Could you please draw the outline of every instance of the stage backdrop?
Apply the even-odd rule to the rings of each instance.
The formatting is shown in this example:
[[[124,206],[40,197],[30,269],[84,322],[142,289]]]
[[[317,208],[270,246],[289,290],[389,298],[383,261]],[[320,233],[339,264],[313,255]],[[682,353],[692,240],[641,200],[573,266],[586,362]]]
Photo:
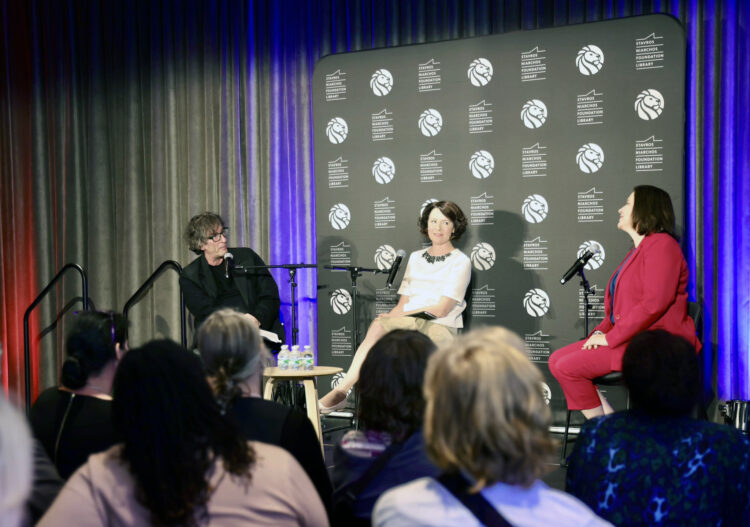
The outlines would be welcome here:
[[[583,295],[577,278],[562,286],[559,278],[587,248],[600,251],[586,266],[588,279],[597,292],[592,299],[592,325],[603,318],[603,298],[608,279],[633,242],[616,228],[618,211],[635,185],[652,184],[668,190],[673,199],[679,232],[683,232],[683,179],[685,44],[683,27],[670,16],[654,15],[597,23],[330,56],[318,62],[313,79],[315,144],[317,263],[389,269],[398,248],[410,252],[427,245],[417,230],[417,217],[429,200],[449,199],[459,204],[469,219],[469,229],[456,245],[472,259],[473,273],[465,322],[470,327],[499,323],[512,329],[526,339],[532,358],[546,373],[549,399],[558,420],[565,406],[562,392],[546,367],[550,352],[583,336]],[[348,272],[319,271],[318,354],[320,364],[348,367],[354,346],[351,278]],[[403,267],[392,290],[385,289],[386,275],[365,274],[358,281],[357,317],[361,339],[374,316],[393,308]]]

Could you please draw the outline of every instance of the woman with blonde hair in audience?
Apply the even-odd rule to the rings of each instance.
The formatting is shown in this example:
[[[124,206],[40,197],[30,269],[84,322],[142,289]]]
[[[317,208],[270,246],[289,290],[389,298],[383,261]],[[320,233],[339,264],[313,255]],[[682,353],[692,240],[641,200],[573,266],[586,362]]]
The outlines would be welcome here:
[[[556,444],[549,434],[550,412],[544,401],[541,387],[542,375],[528,359],[523,341],[515,334],[504,328],[494,327],[471,332],[438,350],[429,360],[425,376],[424,392],[426,404],[424,432],[428,455],[444,472],[438,479],[422,478],[388,491],[377,501],[373,515],[373,524],[378,526],[419,525],[445,526],[512,525],[517,527],[566,526],[595,526],[608,525],[577,499],[549,487],[538,479],[545,473],[556,450]]]
[[[199,358],[170,340],[152,342],[125,355],[119,366],[114,382],[113,401],[113,421],[124,443],[91,457],[69,480],[41,521],[40,526],[101,525],[141,526],[146,525],[231,525],[328,526],[325,510],[307,475],[290,454],[278,447],[258,442],[247,442],[233,423],[222,415],[209,386]]]

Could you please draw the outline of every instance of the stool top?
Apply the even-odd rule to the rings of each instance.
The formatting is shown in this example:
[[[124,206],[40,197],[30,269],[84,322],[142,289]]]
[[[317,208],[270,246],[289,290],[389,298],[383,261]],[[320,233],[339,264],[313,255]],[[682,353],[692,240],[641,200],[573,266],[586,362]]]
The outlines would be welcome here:
[[[282,370],[277,367],[269,367],[265,368],[263,373],[265,377],[302,378],[309,378],[319,376],[333,375],[343,371],[343,369],[339,367],[323,366],[316,366],[311,370]]]

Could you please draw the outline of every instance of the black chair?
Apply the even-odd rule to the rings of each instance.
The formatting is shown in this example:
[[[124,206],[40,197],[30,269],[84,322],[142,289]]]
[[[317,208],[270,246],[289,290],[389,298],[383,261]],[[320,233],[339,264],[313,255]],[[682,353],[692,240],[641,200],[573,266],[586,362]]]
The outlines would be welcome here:
[[[614,371],[600,377],[595,378],[592,382],[597,386],[624,386],[622,371]],[[572,410],[567,410],[566,422],[563,439],[563,446],[561,456],[561,466],[567,466],[566,461],[567,446],[569,434],[571,414]],[[693,320],[697,331],[701,320],[701,308],[699,303],[695,302],[688,302],[687,313]],[[630,400],[628,395],[626,401],[626,409],[629,409]],[[706,410],[702,408],[698,410],[704,414]],[[705,403],[702,403],[701,407],[705,407]]]

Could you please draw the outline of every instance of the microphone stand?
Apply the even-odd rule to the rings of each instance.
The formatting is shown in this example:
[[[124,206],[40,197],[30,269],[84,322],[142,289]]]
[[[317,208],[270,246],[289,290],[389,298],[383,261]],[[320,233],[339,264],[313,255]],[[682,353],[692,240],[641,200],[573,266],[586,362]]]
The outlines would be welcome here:
[[[384,270],[372,268],[367,268],[356,266],[337,266],[325,265],[325,269],[337,271],[346,271],[350,273],[351,281],[352,310],[353,318],[352,356],[354,355],[359,343],[359,334],[357,314],[357,304],[358,292],[357,279],[364,273],[371,273],[375,274],[382,273],[389,273],[390,269]]]
[[[287,269],[289,273],[289,280],[291,291],[292,336],[292,345],[297,344],[297,338],[299,330],[297,324],[297,313],[296,290],[297,286],[296,277],[297,270],[303,268],[317,268],[317,264],[302,264],[259,265],[255,266],[236,266],[232,268],[232,273],[237,274],[252,274],[253,271],[260,269],[269,269],[280,268]],[[276,400],[288,401],[292,407],[297,407],[297,393],[294,384],[289,383],[287,396],[286,390],[280,391],[281,387],[277,388]]]
[[[352,358],[355,354],[359,343],[359,334],[357,312],[357,304],[358,292],[357,279],[364,273],[371,273],[375,274],[382,273],[390,273],[390,268],[385,270],[355,266],[338,266],[324,265],[325,269],[336,271],[346,271],[350,273],[351,280],[352,312],[353,321],[352,338]],[[357,416],[358,402],[358,391],[355,389],[355,411],[352,419],[354,428],[358,431],[359,427]],[[347,427],[338,427],[326,431],[328,432],[341,429]]]
[[[299,329],[297,323],[297,313],[296,290],[297,286],[296,277],[296,273],[298,269],[307,268],[317,268],[317,264],[309,264],[301,263],[299,264],[290,264],[251,266],[237,266],[232,268],[233,273],[251,274],[251,271],[258,269],[269,269],[280,268],[287,269],[289,273],[289,280],[291,291],[291,305],[292,327],[292,345],[297,344]]]
[[[595,288],[591,288],[589,283],[585,276],[583,265],[577,273],[581,279],[580,284],[583,288],[584,302],[584,339],[588,338],[589,318],[589,311],[591,307],[589,300],[589,295],[595,294]]]

